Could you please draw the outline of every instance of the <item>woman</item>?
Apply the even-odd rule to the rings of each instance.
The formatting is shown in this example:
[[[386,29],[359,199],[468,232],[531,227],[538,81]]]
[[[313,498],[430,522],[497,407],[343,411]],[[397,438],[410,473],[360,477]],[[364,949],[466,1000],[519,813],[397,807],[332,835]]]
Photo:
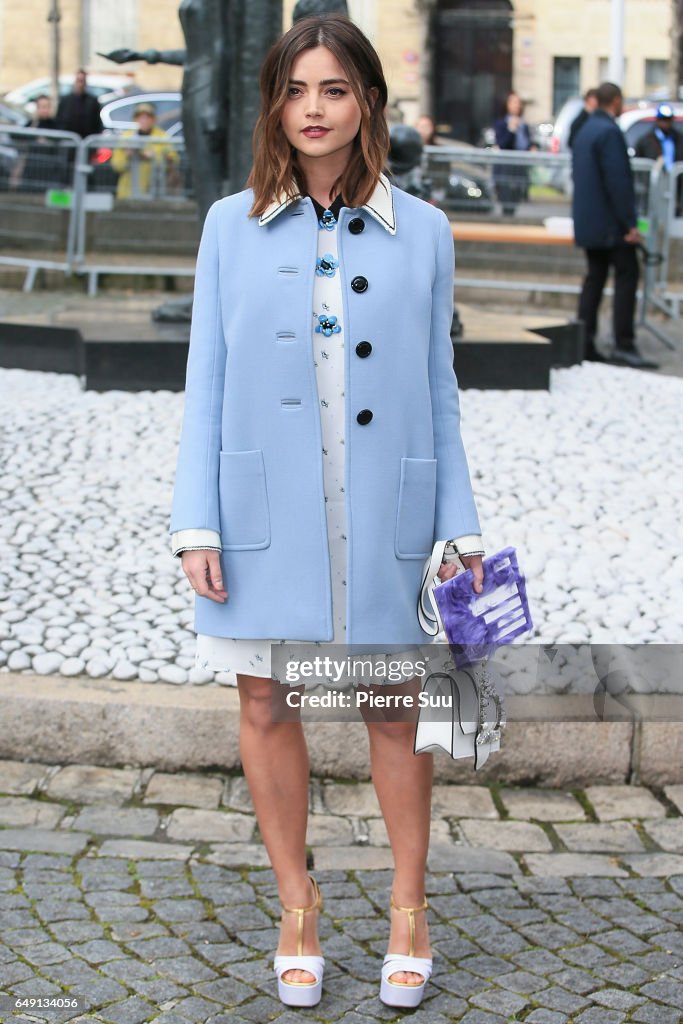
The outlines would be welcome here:
[[[308,756],[301,721],[273,722],[270,644],[298,642],[377,645],[396,652],[426,641],[415,612],[424,562],[437,538],[455,538],[463,564],[474,569],[474,590],[482,589],[481,534],[459,427],[459,408],[451,339],[454,259],[451,228],[442,211],[392,186],[383,172],[390,144],[385,115],[387,89],[378,55],[362,32],[344,15],[322,15],[299,20],[271,49],[261,71],[262,109],[254,132],[254,164],[246,190],[217,201],[208,212],[198,255],[185,404],[171,520],[172,548],[194,588],[198,664],[235,672],[241,705],[240,748],[242,764],[285,912],[275,962],[280,998],[289,1005],[314,1005],[320,998],[324,962],[315,930],[321,902],[317,881],[307,874],[305,848],[309,775]],[[367,714],[372,774],[395,860],[389,950],[382,971],[381,997],[392,1005],[418,1005],[431,970],[424,879],[429,836],[432,755],[413,755],[414,723],[373,721]],[[414,675],[395,691],[418,693],[420,679]],[[455,564],[443,564],[440,579],[455,575]]]
[[[497,119],[494,126],[496,143],[501,150],[529,151],[532,147],[529,128],[523,117],[523,103],[517,92],[509,92],[505,102],[503,116]],[[494,165],[493,174],[498,198],[502,205],[503,214],[513,215],[515,211],[516,205],[527,197],[528,183],[528,167],[524,164],[507,163]]]

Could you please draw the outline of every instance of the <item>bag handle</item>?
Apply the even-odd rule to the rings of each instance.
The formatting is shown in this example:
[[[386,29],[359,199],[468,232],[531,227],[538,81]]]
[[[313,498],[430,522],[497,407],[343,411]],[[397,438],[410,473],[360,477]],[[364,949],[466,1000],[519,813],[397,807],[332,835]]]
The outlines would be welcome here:
[[[436,577],[443,559],[445,548],[447,542],[442,540],[435,543],[430,557],[426,560],[417,606],[418,620],[422,629],[430,636],[436,636],[445,630],[433,593]],[[432,610],[427,607],[427,595],[429,598]]]

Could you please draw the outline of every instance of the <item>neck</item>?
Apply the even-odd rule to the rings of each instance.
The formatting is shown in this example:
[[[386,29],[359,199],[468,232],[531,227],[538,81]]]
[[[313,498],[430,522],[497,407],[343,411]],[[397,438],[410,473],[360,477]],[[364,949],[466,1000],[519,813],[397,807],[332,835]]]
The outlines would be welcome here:
[[[304,176],[308,193],[324,206],[327,206],[333,201],[337,194],[330,196],[330,190],[335,180],[343,173],[346,168],[350,154],[350,147],[326,157],[309,157],[298,151],[298,164]]]

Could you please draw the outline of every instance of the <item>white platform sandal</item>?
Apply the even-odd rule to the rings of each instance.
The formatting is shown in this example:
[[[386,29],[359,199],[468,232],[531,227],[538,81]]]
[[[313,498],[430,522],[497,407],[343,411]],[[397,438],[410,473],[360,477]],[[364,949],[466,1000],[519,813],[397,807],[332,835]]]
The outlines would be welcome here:
[[[395,901],[391,892],[390,901],[393,908],[409,913],[410,942],[408,954],[389,952],[385,955],[381,973],[380,999],[387,1005],[401,1007],[417,1007],[422,999],[426,984],[432,972],[432,958],[414,957],[415,941],[415,912],[428,909],[426,897],[421,907],[400,907]],[[418,973],[423,976],[423,983],[415,983],[390,981],[390,976],[399,971],[408,971]]]
[[[317,882],[313,876],[309,875],[314,888],[315,898],[311,906],[290,908],[283,905],[283,911],[298,914],[297,955],[275,954],[273,964],[278,980],[278,994],[281,1001],[287,1006],[307,1007],[316,1005],[320,1001],[322,992],[322,983],[325,961],[323,955],[303,955],[304,914],[309,911],[322,908],[322,896]],[[293,969],[304,970],[314,975],[315,980],[311,982],[294,982],[281,978],[285,972]]]

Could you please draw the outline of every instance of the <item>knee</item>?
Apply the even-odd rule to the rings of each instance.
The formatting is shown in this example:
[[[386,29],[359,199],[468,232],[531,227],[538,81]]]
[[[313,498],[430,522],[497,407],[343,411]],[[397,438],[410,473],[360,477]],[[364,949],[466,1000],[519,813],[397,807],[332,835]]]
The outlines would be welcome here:
[[[267,732],[279,724],[278,710],[274,698],[273,689],[274,684],[270,681],[260,683],[252,680],[248,683],[239,686],[240,706],[240,720],[242,724],[260,732]]]
[[[415,731],[415,722],[407,721],[366,721],[370,742],[391,743],[404,746],[413,744]]]

